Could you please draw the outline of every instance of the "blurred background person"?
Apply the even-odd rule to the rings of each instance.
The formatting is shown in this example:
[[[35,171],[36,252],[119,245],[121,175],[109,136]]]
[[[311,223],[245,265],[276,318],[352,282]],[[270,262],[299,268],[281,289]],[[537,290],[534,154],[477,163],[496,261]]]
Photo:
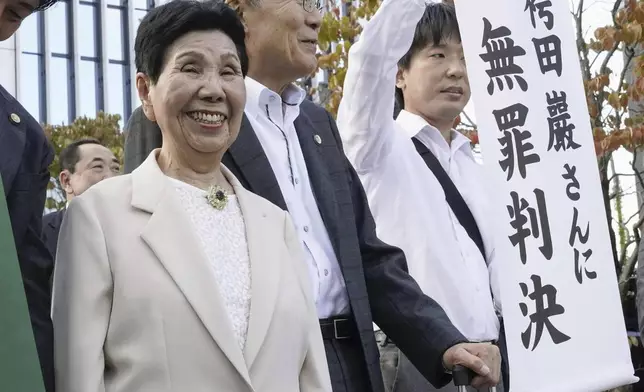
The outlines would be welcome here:
[[[74,197],[78,196],[95,184],[120,173],[120,164],[114,153],[100,143],[97,139],[89,138],[84,138],[71,143],[62,150],[58,158],[61,171],[59,175],[59,181],[66,195],[67,206],[59,210],[49,213],[43,217],[43,226],[42,231],[43,239],[53,258],[55,258],[60,227],[68,204]]]
[[[54,392],[53,333],[50,312],[51,301],[50,290],[50,280],[52,264],[52,258],[41,238],[42,220],[47,186],[50,180],[48,168],[54,157],[53,151],[40,125],[8,91],[0,85],[0,170],[14,239],[23,280],[28,307],[45,386],[47,392]],[[57,0],[0,0],[0,42],[9,39],[17,30],[25,18],[37,11],[41,11],[54,4]]]
[[[220,163],[223,155],[239,133],[245,101],[244,78],[248,68],[243,26],[235,12],[223,3],[176,0],[149,11],[140,24],[135,43],[138,91],[147,117],[161,125],[162,143],[134,173],[105,180],[71,201],[61,229],[54,280],[53,308],[57,385],[61,392],[145,392],[280,391],[331,392],[330,380],[321,336],[300,245],[287,213],[243,188],[235,176]]]

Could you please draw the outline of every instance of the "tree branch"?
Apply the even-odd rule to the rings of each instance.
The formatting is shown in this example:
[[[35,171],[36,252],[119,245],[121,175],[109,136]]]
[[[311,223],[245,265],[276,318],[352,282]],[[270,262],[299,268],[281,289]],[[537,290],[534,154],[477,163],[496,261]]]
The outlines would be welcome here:
[[[613,47],[609,50],[600,67],[599,72],[600,75],[607,74],[608,72],[608,64],[619,47],[619,42],[616,42]],[[601,89],[598,93],[597,99],[598,113],[601,113],[601,102],[603,102],[605,98],[605,91]]]
[[[622,0],[616,0],[612,10],[612,17],[614,25],[617,25],[616,16],[621,6]]]
[[[633,272],[635,264],[637,263],[638,257],[638,246],[636,246],[631,255],[623,266],[621,272],[619,276],[619,286],[620,297],[623,301],[626,294],[628,281]],[[640,240],[637,240],[638,245]]]
[[[639,149],[635,148],[633,154],[633,159],[631,162],[631,166],[633,170],[641,189],[644,189],[644,178],[642,177],[642,173],[638,170],[636,166],[637,156],[639,152]]]
[[[641,203],[641,204],[638,209],[638,211],[634,213],[626,220],[625,219],[624,225],[628,225],[632,219],[639,215],[642,211],[644,208],[644,203]]]
[[[639,245],[641,241],[640,231],[640,227],[644,224],[644,217],[641,217],[636,224],[632,225],[633,232],[634,242],[636,246],[630,257],[627,261],[622,267],[619,277],[619,287],[620,297],[623,301],[625,298],[627,289],[627,285],[629,278],[633,273],[634,267],[638,260],[639,250]]]
[[[613,46],[607,53],[600,67],[599,72],[600,75],[608,74],[608,64],[617,50],[619,49],[620,42],[618,40]],[[595,121],[594,126],[598,127],[602,126],[602,125],[599,119],[603,108],[603,103],[606,98],[606,91],[602,89],[597,94],[595,97],[595,106],[599,117]],[[622,0],[616,0],[611,13],[612,15],[613,24],[617,25],[616,19],[616,15],[619,10]],[[588,70],[588,74],[589,78],[585,80],[590,80],[590,70]],[[581,14],[578,15],[580,22],[583,12]],[[621,90],[621,86],[618,86],[618,92],[620,88]],[[587,54],[587,46],[585,46]],[[579,25],[578,27],[580,30],[581,28]]]
[[[593,59],[589,66],[591,69],[592,67],[599,58],[601,54],[601,52],[598,52]]]
[[[608,181],[610,182],[616,178],[619,177],[627,176],[626,177],[634,176],[637,174],[633,173],[614,173],[609,179]]]
[[[636,242],[635,239],[630,239],[625,245],[622,250],[620,257],[620,263],[623,264],[625,263],[626,259],[626,255],[628,247]]]
[[[624,47],[624,52],[628,54],[624,64],[621,74],[620,73],[619,83],[617,87],[617,93],[621,93],[623,89],[622,86],[623,86],[626,75],[630,68],[630,64],[635,54],[634,50],[625,44]],[[622,114],[617,110],[615,110],[615,117],[617,121],[616,123],[619,125],[622,123]],[[626,112],[622,113],[625,114]],[[617,0],[620,1],[622,0]]]
[[[471,128],[476,128],[476,124],[472,120],[465,111],[462,111],[462,113],[465,118],[469,123],[470,124],[464,124],[473,127]]]
[[[580,0],[577,11],[574,17],[576,28],[576,38],[577,48],[580,56],[580,60],[582,72],[584,76],[584,80],[591,80],[590,65],[588,59],[588,47],[585,41],[582,29],[583,17],[583,8],[584,0]]]

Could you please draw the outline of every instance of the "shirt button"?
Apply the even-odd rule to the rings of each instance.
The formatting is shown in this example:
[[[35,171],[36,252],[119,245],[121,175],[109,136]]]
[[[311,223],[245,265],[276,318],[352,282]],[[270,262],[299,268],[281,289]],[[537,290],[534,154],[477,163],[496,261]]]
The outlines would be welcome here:
[[[329,272],[328,269],[324,269],[324,275],[327,276],[328,276]]]
[[[303,230],[306,232],[310,231],[309,230],[309,227],[308,226],[304,226]]]
[[[296,178],[295,180],[294,178],[294,183],[297,184],[299,184],[299,180]]]
[[[276,98],[274,98],[276,97],[272,95],[269,97],[269,101],[272,102],[274,102]]]

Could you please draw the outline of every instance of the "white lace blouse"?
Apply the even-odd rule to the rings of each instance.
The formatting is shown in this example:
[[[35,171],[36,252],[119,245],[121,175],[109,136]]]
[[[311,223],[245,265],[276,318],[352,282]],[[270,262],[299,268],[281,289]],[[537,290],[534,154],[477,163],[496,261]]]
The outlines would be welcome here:
[[[206,191],[175,179],[170,178],[176,189],[181,203],[191,220],[202,245],[205,254],[210,262],[235,335],[242,350],[244,350],[250,313],[250,304],[251,284],[250,265],[244,220],[237,198],[233,195],[228,195],[228,204],[221,210],[214,209],[206,200]]]

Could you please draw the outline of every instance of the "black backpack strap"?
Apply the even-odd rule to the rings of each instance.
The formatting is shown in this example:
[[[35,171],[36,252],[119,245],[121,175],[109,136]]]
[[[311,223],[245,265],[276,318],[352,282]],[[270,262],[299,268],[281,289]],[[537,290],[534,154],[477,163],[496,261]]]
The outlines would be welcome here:
[[[412,140],[418,152],[437,179],[443,188],[447,202],[460,223],[464,228],[469,236],[479,249],[484,259],[487,259],[481,234],[471,211],[457,188],[436,157],[421,141],[414,137]]]

